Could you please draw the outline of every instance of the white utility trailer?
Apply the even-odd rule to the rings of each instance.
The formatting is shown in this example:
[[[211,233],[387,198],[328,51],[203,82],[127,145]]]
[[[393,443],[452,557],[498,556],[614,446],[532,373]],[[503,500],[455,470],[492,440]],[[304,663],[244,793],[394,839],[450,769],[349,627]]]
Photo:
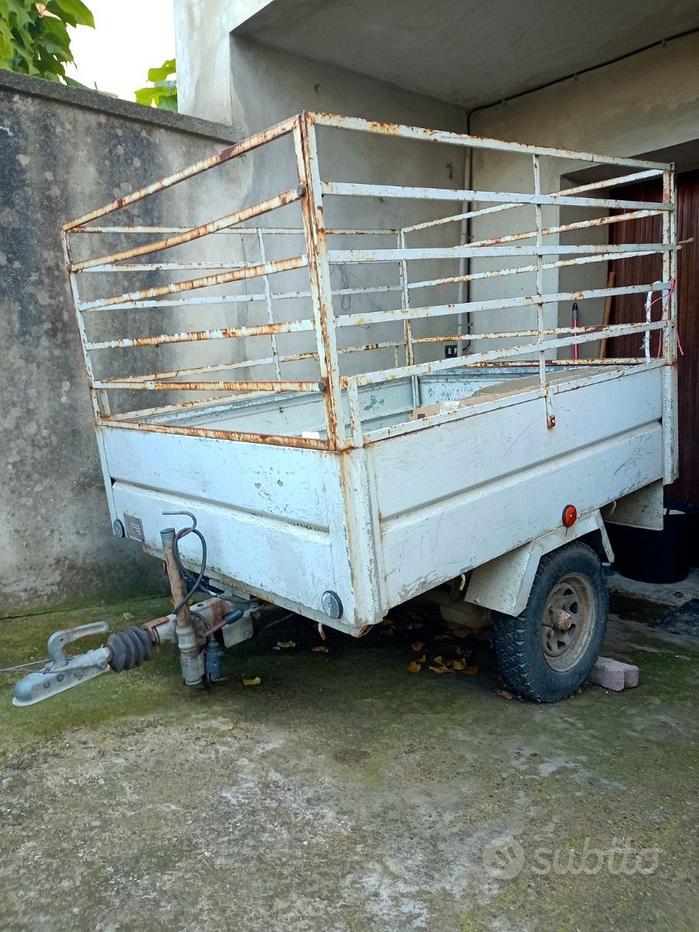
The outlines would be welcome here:
[[[63,644],[94,629],[54,634],[49,666],[18,683],[15,704],[30,704],[108,669],[129,669],[165,639],[178,642],[185,683],[216,679],[218,649],[251,635],[253,610],[268,602],[357,637],[365,633],[393,607],[431,591],[448,616],[472,625],[493,621],[500,668],[515,691],[533,700],[554,701],[577,690],[595,662],[606,624],[606,586],[602,563],[612,561],[604,520],[661,528],[663,484],[676,478],[676,244],[673,166],[315,113],[302,113],[173,175],[64,225],[66,256],[94,412],[106,491],[115,534],[138,540],[150,554],[165,558],[177,605],[172,615],[110,638],[105,647],[70,657]],[[404,178],[398,146],[440,146],[459,157],[520,159],[519,190],[472,190],[457,178],[444,188]],[[187,209],[221,213],[222,189],[231,191],[231,209],[220,218],[191,225],[143,225],[135,211],[153,197],[164,200],[226,165],[234,173],[230,184],[184,200]],[[645,217],[662,219],[662,241],[610,244],[611,226]],[[627,257],[657,256],[657,280],[628,283],[609,273]],[[367,178],[358,141],[374,148],[390,145],[381,182]],[[614,187],[658,179],[658,201],[618,200]],[[623,295],[636,319],[610,324],[610,303]],[[616,338],[635,336],[635,354],[612,357]],[[345,179],[329,177],[322,160],[326,151]],[[190,610],[185,599],[200,590],[213,596]],[[167,513],[185,513],[174,535]],[[146,407],[142,398],[161,398],[161,405]]]

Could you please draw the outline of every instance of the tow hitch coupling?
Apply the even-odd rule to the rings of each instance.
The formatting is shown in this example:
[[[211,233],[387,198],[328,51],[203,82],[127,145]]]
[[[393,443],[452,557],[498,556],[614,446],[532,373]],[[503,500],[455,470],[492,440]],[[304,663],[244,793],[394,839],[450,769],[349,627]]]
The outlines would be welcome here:
[[[30,673],[17,683],[13,700],[14,706],[28,706],[57,694],[103,673],[109,668],[111,653],[109,647],[100,647],[78,655],[67,655],[64,649],[66,645],[82,638],[105,633],[108,629],[107,623],[98,621],[73,628],[54,632],[48,639],[47,647],[49,662],[41,670]]]

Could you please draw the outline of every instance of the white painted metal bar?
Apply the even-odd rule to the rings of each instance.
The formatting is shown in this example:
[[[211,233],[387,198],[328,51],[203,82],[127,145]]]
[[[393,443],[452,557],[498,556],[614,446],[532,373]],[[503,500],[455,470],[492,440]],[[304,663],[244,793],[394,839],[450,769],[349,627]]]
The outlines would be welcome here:
[[[542,228],[540,236],[545,236],[576,231],[584,229],[595,229],[599,227],[665,214],[663,210],[643,210],[619,214],[612,214],[608,216]],[[538,237],[540,231],[530,230],[497,237],[492,237],[487,239],[472,241],[468,244],[472,247],[478,247],[490,245],[501,244]],[[535,209],[541,206],[535,205]]]
[[[415,375],[420,376],[462,367],[468,367],[474,364],[524,356],[529,353],[536,352],[541,348],[546,351],[576,344],[580,344],[597,340],[606,334],[608,339],[642,332],[647,327],[651,330],[661,330],[665,324],[661,322],[615,325],[605,328],[601,326],[597,331],[517,346],[424,363],[398,369],[364,373],[343,378],[343,386],[348,386],[350,379],[355,380],[358,387],[379,384],[386,381]]]
[[[422,418],[394,424],[364,432],[364,442],[375,442],[392,437],[425,429],[445,423],[479,415],[497,409],[522,404],[542,396],[539,387],[514,394],[488,398],[481,401],[466,398],[463,404],[456,405],[445,403],[437,413]],[[580,359],[579,364],[602,365],[605,371],[561,382],[549,383],[549,391],[554,395],[583,386],[618,378],[622,375],[627,366],[638,361],[634,360],[614,358],[614,360]],[[634,366],[633,372],[658,368],[663,364],[657,360],[648,364],[642,363]],[[515,366],[520,367],[527,361],[497,361],[497,367]],[[548,360],[547,364],[561,364],[571,365],[573,360]],[[531,360],[531,365],[536,367],[536,360]],[[490,362],[482,365],[495,365]],[[478,368],[479,364],[473,366]]]
[[[671,166],[666,163],[656,162],[648,160],[624,158],[563,148],[545,147],[496,139],[393,123],[370,121],[362,118],[341,116],[320,112],[307,113],[309,120],[319,125],[436,143],[450,144],[473,148],[494,150],[569,159],[608,165],[616,165],[649,169],[669,170]]]
[[[93,409],[93,414],[96,418],[103,414],[109,414],[109,402],[105,393],[96,391],[93,387],[94,377],[94,370],[89,353],[89,347],[85,319],[80,309],[79,288],[76,273],[68,271],[69,284],[76,314],[76,319],[80,340],[91,405]],[[62,230],[62,242],[66,267],[70,270],[72,257],[71,252],[71,246],[68,235]],[[106,477],[106,471],[104,463],[101,464]],[[100,456],[102,456],[102,450],[100,444]]]
[[[325,229],[323,194],[319,168],[315,127],[304,115],[294,130],[294,145],[299,180],[306,186],[307,195],[302,202],[302,212],[306,237],[306,252],[308,257],[310,284],[312,295],[320,376],[327,383],[328,389],[325,394],[328,439],[336,446],[344,446],[345,430],[342,403],[342,392],[337,361],[336,321],[333,306],[331,280]]]
[[[476,332],[469,335],[469,341],[508,339],[523,337],[535,337],[539,335],[539,329],[532,329],[528,330],[508,331]],[[571,327],[563,327],[545,328],[543,332],[546,335],[574,334],[590,332],[599,332],[600,325],[589,325],[575,328]],[[461,336],[453,334],[449,335],[438,335],[414,338],[414,344],[429,344],[458,341]],[[574,362],[574,360],[558,360],[563,363]],[[546,359],[547,366],[556,360]],[[618,358],[614,357],[612,361],[617,364]]]
[[[407,226],[403,228],[403,232],[406,234],[423,230],[454,222],[475,218],[528,206],[520,203],[515,204],[505,203],[479,209],[463,212],[434,220],[425,221]]]
[[[267,315],[268,323],[273,325],[274,321],[274,316],[269,279],[266,275],[262,277]],[[281,379],[280,359],[278,349],[277,339],[275,334],[270,335],[273,360],[277,379]],[[260,260],[261,265],[266,264],[267,259],[264,241],[264,234],[259,228],[257,237]]]
[[[662,275],[670,281],[666,303],[663,307],[662,317],[664,322],[662,356],[665,365],[663,384],[663,420],[666,428],[663,432],[663,447],[664,481],[668,484],[677,478],[679,466],[679,455],[677,413],[678,388],[677,361],[678,344],[677,323],[677,249],[663,255]],[[676,242],[676,212],[663,218],[662,230],[664,242],[671,244]],[[663,177],[663,197],[675,204],[677,195],[674,173],[667,170]]]
[[[443,188],[322,181],[323,194],[329,196],[367,197],[414,200],[461,201],[474,201],[532,205],[573,206],[589,208],[629,209],[633,210],[648,209],[660,209],[669,211],[673,209],[671,205],[657,202],[636,201],[624,199],[592,198],[554,194],[543,194],[537,195],[518,192],[502,192],[486,190],[464,190]]]
[[[87,234],[134,234],[138,235],[156,233],[160,234],[181,233],[192,228],[185,226],[121,226],[109,226],[83,227],[69,230],[70,235]],[[399,228],[327,228],[327,235],[380,235],[395,235],[399,232]],[[264,230],[266,234],[303,236],[303,227],[270,227],[264,226]],[[240,227],[234,231],[227,228],[215,231],[211,235],[224,235],[239,234],[256,236],[258,227]]]
[[[191,436],[209,439],[256,443],[325,451],[331,449],[330,441],[324,438],[302,437],[291,435],[279,435],[248,431],[236,431],[180,425],[170,425],[144,420],[131,420],[113,417],[101,416],[98,420],[99,427],[136,430],[145,433],[156,433]]]
[[[337,318],[336,327],[344,327],[404,320],[407,315],[416,318],[436,317],[461,313],[475,313],[483,311],[535,306],[540,298],[537,294],[508,297],[442,305],[432,305],[346,315]],[[669,282],[663,282],[608,288],[590,289],[582,291],[549,293],[542,295],[543,303],[555,303],[561,301],[582,300],[626,294],[640,293],[669,287]]]
[[[105,308],[115,305],[131,305],[132,302],[203,288],[241,281],[265,275],[305,268],[309,262],[305,255],[291,258],[267,262],[263,265],[250,265],[225,273],[172,283],[162,286],[144,289],[86,303],[80,305],[81,311]]]
[[[200,367],[181,368],[164,372],[124,376],[117,378],[104,379],[100,381],[100,387],[105,389],[114,388],[116,384],[163,381],[190,375],[201,375],[243,368],[254,368],[274,365],[274,356],[255,358]],[[386,341],[338,348],[339,355],[380,350],[386,348],[395,348],[404,344],[398,341]],[[313,360],[317,360],[318,354],[314,351],[284,355],[279,357],[280,362],[293,362]]]
[[[589,191],[612,187],[648,179],[662,175],[661,170],[653,169],[622,176],[618,176],[613,178],[572,187],[555,192],[550,192],[550,197],[569,196]],[[414,232],[466,219],[470,219],[496,212],[515,209],[526,205],[518,204],[506,204],[493,207],[483,208],[423,222],[402,228],[405,233]]]
[[[498,277],[503,277],[537,271],[537,264],[532,264],[500,269],[496,269],[464,275],[452,276],[436,279],[413,282],[408,285],[410,289],[422,288],[453,284]],[[551,262],[542,263],[542,269],[547,270],[602,262],[606,262],[651,255],[655,251],[642,249],[637,252],[609,253],[604,253]]]
[[[544,289],[542,262],[541,254],[539,253],[536,260],[536,289],[538,300],[536,306],[538,357],[539,380],[545,403],[546,409],[547,426],[551,428],[555,426],[555,418],[553,414],[550,397],[547,391],[546,368],[546,351],[542,348],[545,340],[544,329],[545,331],[543,293]],[[534,188],[535,195],[541,195],[541,189],[540,156],[536,154],[532,156]],[[541,205],[537,203],[535,207],[536,233],[537,248],[543,246],[543,226]]]
[[[231,261],[192,261],[186,262],[127,264],[109,264],[94,266],[84,269],[85,272],[135,272],[210,269],[228,269],[245,267],[246,263]],[[660,209],[638,211],[587,220],[545,228],[542,232],[544,236],[583,229],[604,226],[657,215],[665,213]],[[472,248],[495,244],[502,244],[536,237],[536,231],[532,230],[478,241],[473,241],[468,244]],[[338,290],[333,293],[369,293],[396,289],[390,287]],[[457,215],[459,219],[475,216],[476,211],[469,214]],[[263,228],[258,228],[258,237],[268,232]],[[442,221],[436,221],[419,227],[435,226]],[[416,228],[403,230],[404,234]],[[464,281],[459,278],[453,281]],[[400,231],[398,237],[400,243]]]
[[[274,358],[271,356],[254,359],[249,359],[206,366],[183,368],[162,372],[126,376],[101,380],[101,387],[106,388],[112,388],[117,383],[127,382],[131,383],[161,381],[192,375],[204,375],[216,372],[226,371],[244,368],[256,368],[274,364]],[[306,352],[280,357],[280,361],[284,362],[295,361],[300,361],[317,358],[317,354],[313,352]]]
[[[100,425],[331,450],[340,450],[461,416],[534,397],[544,397],[552,427],[551,400],[562,388],[549,382],[549,367],[578,367],[564,386],[617,377],[623,370],[663,367],[664,465],[666,482],[676,474],[676,292],[675,195],[670,165],[541,147],[349,118],[302,114],[192,167],[66,225],[66,234],[155,234],[157,241],[74,263],[65,247],[95,414]],[[315,124],[473,148],[526,154],[533,160],[533,193],[459,189],[322,181],[315,134]],[[101,217],[281,136],[292,134],[299,185],[280,195],[198,226],[84,226]],[[466,368],[522,366],[538,371],[538,388],[483,401],[449,403],[450,411],[416,422],[405,421],[364,434],[359,388],[399,379],[412,385],[414,406],[419,404],[419,378]],[[326,439],[188,427],[185,417],[204,406],[256,404],[278,392],[323,394]],[[263,357],[196,366],[196,353],[188,367],[147,374],[95,379],[90,352],[255,337],[268,337],[273,350]],[[190,309],[254,303],[265,303],[267,323],[232,326],[200,327],[150,336],[89,340],[86,312]],[[464,356],[417,364],[415,347],[462,342],[464,334],[415,336],[414,320],[529,307],[536,310],[536,325],[469,335],[474,342],[491,339],[496,347]],[[427,202],[461,202],[461,213],[406,225],[403,229],[325,227],[324,196],[406,199]],[[644,292],[660,293],[667,319],[603,327],[545,326],[545,305],[638,293],[640,319]],[[565,267],[657,254],[663,258],[662,282],[546,294],[545,272]],[[449,247],[406,247],[406,235],[455,222],[521,208],[534,208],[536,228]],[[472,301],[462,294],[456,303],[412,305],[414,290],[499,277],[507,290],[506,276],[535,272],[535,293]],[[209,235],[256,237],[261,262],[252,266],[237,259],[198,259],[161,262],[137,258]],[[171,273],[211,269],[215,273],[81,303],[76,273]],[[559,348],[640,333],[649,345],[654,329],[663,334],[661,359],[585,360],[546,359]],[[663,219],[662,243],[576,244],[545,243],[546,237],[660,215]],[[540,159],[543,155],[627,167],[627,173],[549,193],[542,192]],[[213,396],[111,416],[108,402],[109,390],[197,392]],[[399,278],[382,276],[379,283],[332,289],[331,265],[395,263]],[[646,202],[585,195],[663,175],[663,202]],[[401,307],[334,316],[333,296],[399,294]],[[343,355],[393,349],[393,368],[340,377],[339,362]],[[408,262],[425,260],[457,261],[462,265],[457,275],[411,282]],[[251,218],[299,201],[302,227],[244,226]],[[543,206],[617,211],[621,213],[544,227]],[[305,254],[274,261],[267,260],[270,237],[304,237]],[[309,286],[300,290],[272,290],[268,275],[309,268]],[[274,301],[311,301],[312,316],[274,323]],[[328,249],[327,236],[388,239],[387,248]],[[282,362],[316,361],[318,378],[292,381],[281,377]],[[315,333],[315,348],[299,345],[300,352],[281,355],[278,334]],[[201,289],[238,283],[263,278],[255,293],[207,294],[196,293]],[[513,256],[510,268],[484,267],[473,273],[463,265],[468,258],[494,259]],[[337,346],[339,327],[368,328],[352,346]],[[402,323],[403,339],[388,339],[371,328]],[[273,367],[275,379],[243,379],[256,367]],[[397,347],[405,347],[405,366],[399,367]],[[352,370],[373,365],[370,356]],[[344,412],[349,410],[349,434]]]
[[[262,132],[254,134],[214,155],[193,164],[163,179],[123,196],[104,206],[88,213],[65,224],[62,228],[67,232],[73,231],[92,221],[135,203],[153,194],[180,183],[194,176],[247,153],[267,143],[290,133],[299,120],[298,115],[282,121]]]
[[[414,361],[413,336],[412,319],[406,319],[403,324],[404,334],[404,346],[406,365],[412,365]],[[407,263],[404,259],[399,262],[399,277],[401,288],[402,303],[404,307],[410,308],[410,296],[408,286],[408,278]],[[416,378],[411,378],[411,388],[413,403],[413,407],[419,406],[419,387]],[[402,230],[398,235],[398,247],[401,251],[405,249],[405,235]]]
[[[181,382],[166,380],[143,380],[134,382],[127,379],[121,380],[111,379],[107,381],[97,381],[93,383],[93,388],[103,388],[127,390],[182,391],[192,392],[211,391],[242,392],[244,393],[257,392],[320,392],[321,388],[317,381],[296,380],[259,380],[217,381],[213,380]]]
[[[228,269],[244,267],[245,263],[233,261],[191,261],[185,262],[126,264],[108,264],[90,267],[83,270],[84,273],[144,272],[156,271],[160,272],[167,271],[210,269]]]
[[[232,328],[220,328],[195,331],[186,331],[174,333],[163,333],[153,336],[147,336],[132,338],[124,338],[86,343],[87,350],[117,349],[133,347],[156,346],[177,343],[192,343],[224,339],[233,339],[260,336],[268,336],[274,333],[309,332],[313,330],[313,321],[307,320],[296,320],[272,324],[239,326]]]
[[[265,293],[244,293],[232,295],[197,295],[187,298],[168,301],[151,299],[110,305],[105,308],[82,306],[82,310],[106,310],[110,311],[123,310],[132,310],[140,308],[156,308],[199,306],[232,303],[252,303],[266,301]],[[347,295],[388,293],[401,291],[400,286],[361,287],[334,289],[333,294],[338,296]],[[272,292],[270,296],[273,301],[305,299],[311,298],[310,290],[303,291]]]
[[[331,263],[358,264],[376,262],[398,262],[404,259],[409,261],[424,260],[458,259],[463,257],[478,258],[486,258],[519,256],[556,255],[621,254],[641,250],[658,253],[671,251],[672,247],[661,243],[638,244],[623,243],[614,245],[604,244],[567,245],[560,244],[487,246],[420,247],[372,249],[329,250],[329,259]]]
[[[362,445],[363,429],[362,424],[358,390],[357,384],[352,380],[347,386],[347,394],[350,417],[350,422],[353,444],[358,447]]]
[[[213,366],[195,366],[191,368],[172,369],[168,372],[152,372],[142,375],[128,375],[113,379],[101,379],[100,387],[106,389],[115,388],[117,383],[153,382],[179,378],[186,375],[204,375],[214,372],[223,372],[232,369],[256,369],[260,367],[274,365],[274,356],[264,356],[256,359],[243,359],[236,362],[223,362]],[[357,346],[339,346],[337,351],[340,356],[352,353],[367,353],[383,349],[393,349],[404,344],[397,340],[388,340],[378,343],[367,343]],[[318,358],[318,353],[311,351],[306,353],[295,353],[279,357],[279,362],[301,362]]]
[[[146,255],[195,241],[221,229],[232,227],[254,217],[260,216],[296,202],[305,195],[305,190],[301,185],[275,196],[196,227],[192,227],[184,232],[122,251],[93,258],[74,263],[72,270],[78,273],[94,266],[117,263],[122,260]]]

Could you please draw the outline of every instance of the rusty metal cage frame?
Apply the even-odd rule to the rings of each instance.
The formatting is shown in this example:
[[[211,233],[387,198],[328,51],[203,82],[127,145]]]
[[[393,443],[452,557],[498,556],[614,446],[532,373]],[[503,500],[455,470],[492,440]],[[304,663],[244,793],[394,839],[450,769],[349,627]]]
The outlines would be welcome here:
[[[417,381],[421,376],[465,367],[536,365],[539,386],[525,391],[526,397],[544,398],[549,426],[555,423],[552,400],[561,386],[547,379],[547,367],[603,364],[595,374],[585,373],[580,382],[610,377],[610,369],[667,367],[674,375],[665,382],[663,410],[674,424],[677,301],[675,284],[677,261],[674,167],[669,164],[517,143],[335,115],[303,112],[193,165],[63,225],[64,248],[96,425],[337,451],[513,402],[512,396],[450,406],[419,420],[409,420],[368,432],[363,428],[359,398],[361,388],[399,379],[412,381],[414,408],[419,404]],[[531,157],[533,193],[523,193],[329,181],[321,176],[316,133],[317,126],[462,147],[523,154]],[[95,221],[288,135],[293,139],[298,185],[276,195],[196,227],[93,226]],[[252,279],[262,279],[263,293],[244,297],[266,302],[268,323],[100,341],[88,340],[85,311],[173,305],[172,295]],[[326,437],[234,431],[154,422],[153,413],[181,411],[250,393],[278,394],[293,392],[320,393],[324,402]],[[98,350],[268,335],[272,352],[266,357],[209,366],[105,379],[95,378],[91,354]],[[328,229],[324,221],[324,200],[329,197],[378,198],[459,203],[468,208],[448,216],[394,229]],[[663,308],[662,319],[625,324],[546,328],[544,305],[629,294],[649,295],[656,291]],[[546,270],[658,253],[662,258],[662,281],[550,294],[543,291]],[[344,291],[332,288],[330,269],[337,264],[398,263],[398,285],[347,289],[343,293],[398,292],[401,306],[391,310],[335,315],[332,298]],[[410,247],[406,238],[416,232],[525,206],[535,207],[535,229],[455,246]],[[261,261],[252,264],[224,262],[133,264],[134,259],[231,229],[257,241]],[[536,273],[535,294],[445,304],[411,305],[412,290],[523,273]],[[220,272],[86,302],[79,295],[79,277],[86,271],[216,269]],[[480,333],[415,336],[413,321],[475,314],[486,310],[536,308],[536,329]],[[544,243],[545,236],[652,216],[662,216],[662,242],[610,245]],[[634,170],[629,173],[549,193],[541,193],[541,159],[550,157]],[[313,317],[275,323],[271,301],[286,295],[272,293],[268,278],[278,272],[308,269],[309,291],[289,293],[287,297],[311,297]],[[410,261],[507,257],[532,257],[529,264],[477,272],[462,269],[456,276],[410,281]],[[110,413],[108,391],[135,390],[227,393],[216,397],[122,414]],[[553,359],[547,356],[561,348],[638,333],[644,337],[643,356],[613,360]],[[72,256],[72,236],[87,233],[136,233],[168,234],[150,243],[76,262]],[[415,348],[428,343],[455,343],[520,338],[530,342],[424,362],[415,362]],[[337,328],[403,322],[403,340],[337,347]],[[339,354],[393,348],[395,366],[341,377]],[[662,179],[662,202],[584,196],[590,192],[652,178]],[[546,227],[542,221],[542,207],[607,208],[609,216]],[[306,253],[278,260],[266,259],[264,236],[269,233],[303,235]],[[330,249],[326,238],[345,234],[395,236],[396,247],[376,249]],[[250,221],[298,201],[301,209],[303,229],[242,226]],[[280,355],[276,339],[279,334],[306,331],[315,335],[315,351]],[[319,380],[283,380],[281,364],[308,359],[318,360]],[[276,379],[206,380],[211,373],[272,365]],[[676,472],[676,430],[667,430],[666,481]],[[662,356],[650,358],[650,332],[662,330]],[[345,423],[343,397],[348,402],[349,424]],[[226,297],[214,296],[209,301],[224,303]],[[400,349],[406,364],[398,365]]]

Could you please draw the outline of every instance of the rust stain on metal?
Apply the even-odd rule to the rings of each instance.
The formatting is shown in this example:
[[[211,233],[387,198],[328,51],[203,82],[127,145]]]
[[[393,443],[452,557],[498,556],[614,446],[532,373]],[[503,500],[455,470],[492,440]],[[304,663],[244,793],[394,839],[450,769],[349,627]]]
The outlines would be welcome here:
[[[297,142],[299,162],[300,181],[309,193],[301,202],[301,207],[306,238],[309,275],[312,290],[316,297],[316,321],[319,340],[319,359],[322,381],[329,382],[338,374],[333,371],[336,365],[336,357],[332,350],[328,325],[330,309],[324,296],[326,292],[323,280],[324,269],[319,266],[321,254],[327,266],[326,251],[325,226],[321,194],[317,200],[314,182],[314,168],[312,161],[309,133],[313,132],[312,123],[304,113],[300,118],[297,134]],[[335,449],[338,445],[338,412],[334,391],[324,391],[328,439]]]
[[[263,264],[248,266],[228,272],[141,290],[122,294],[98,301],[81,305],[81,310],[93,310],[108,307],[115,304],[128,304],[135,301],[159,297],[171,294],[240,281],[269,274],[298,269],[306,266],[307,260],[305,256],[298,256],[280,260],[276,260]]]
[[[99,429],[125,429],[303,448],[338,453],[372,440],[362,430],[358,388],[410,378],[414,393],[418,378],[466,367],[539,366],[542,396],[546,398],[548,367],[611,365],[606,359],[545,359],[545,353],[599,338],[663,329],[666,335],[664,363],[676,366],[670,321],[613,326],[544,327],[543,305],[652,290],[666,293],[673,308],[675,242],[671,168],[653,163],[550,149],[385,122],[303,112],[191,166],[64,225],[66,255],[93,406]],[[391,185],[374,185],[325,180],[320,173],[314,127],[319,126],[530,155],[534,163],[534,195]],[[93,220],[134,203],[288,134],[293,135],[298,185],[276,196],[194,227],[88,227]],[[542,195],[538,173],[540,156],[598,161],[638,169],[628,181],[663,175],[663,200],[657,203],[603,198],[576,198],[578,206],[630,209],[623,213],[546,227],[541,222],[541,204],[562,204],[573,194],[613,185],[610,178]],[[243,403],[242,394],[256,392],[269,399],[275,392],[322,392],[327,435],[307,437],[189,426],[166,420],[197,406]],[[204,329],[201,317],[197,329],[90,342],[83,311],[191,308],[217,302],[223,304],[264,299],[267,306],[267,323]],[[271,356],[152,373],[96,380],[90,351],[246,338],[270,337]],[[496,201],[497,206],[395,229],[325,228],[324,195],[364,198],[382,196],[429,202],[443,200]],[[126,260],[185,244],[214,233],[245,234],[261,240],[274,234],[304,236],[305,254],[268,262],[263,244],[256,264],[155,262],[120,265]],[[545,294],[541,279],[544,270],[635,255],[663,254],[663,281],[645,285]],[[405,234],[457,218],[513,209],[533,203],[538,211],[536,230],[505,234],[452,247],[405,247]],[[537,293],[492,300],[457,302],[411,307],[410,290],[533,271],[537,273]],[[519,329],[451,335],[413,336],[413,321],[452,317],[485,311],[537,307],[537,329]],[[81,272],[168,272],[196,268],[221,269],[221,272],[80,303],[77,284]],[[663,243],[618,246],[543,244],[542,237],[658,215],[663,215]],[[408,280],[408,263],[468,257],[492,258],[502,255],[534,256],[537,264],[422,281]],[[67,233],[155,233],[156,241],[73,263]],[[111,415],[107,391],[124,389],[228,394],[226,398],[214,397]],[[331,267],[365,263],[374,269],[379,262],[401,264],[401,285],[332,288]],[[521,344],[456,357],[415,364],[413,345],[504,339],[520,340]],[[401,307],[335,315],[333,297],[374,292],[402,291]],[[340,355],[394,348],[394,368],[372,369],[369,361],[356,376],[340,376]],[[367,234],[393,235],[399,239],[399,249],[327,249],[328,236],[358,236]],[[153,299],[262,277],[265,294],[238,293],[205,295],[160,302]],[[301,228],[245,227],[240,224],[299,201]],[[312,299],[313,317],[276,322],[273,318],[272,301]],[[268,275],[308,268],[309,290],[271,292]],[[276,334],[315,332],[315,350],[279,355]],[[366,343],[337,347],[337,327],[369,327]],[[282,379],[280,363],[317,360],[308,379]],[[243,367],[252,376],[254,367],[275,365],[276,379],[237,379],[225,370]],[[374,327],[395,324],[403,327],[403,340],[378,341]],[[411,428],[400,423],[377,434],[391,436]],[[613,366],[643,364],[643,358],[614,359]],[[347,392],[350,430],[346,435],[343,392]],[[537,237],[536,247],[506,244]],[[546,423],[551,429],[556,422],[549,406]],[[399,366],[399,346],[405,350],[405,365]],[[348,480],[341,469],[343,489]]]
[[[80,272],[96,266],[111,264],[181,245],[209,235],[210,234],[236,225],[297,201],[306,193],[302,185],[265,200],[181,233],[115,253],[96,257],[72,264],[71,271]]]
[[[319,387],[319,383],[312,381],[267,380],[259,381],[201,381],[179,382],[164,380],[156,380],[131,383],[125,381],[121,382],[115,379],[107,383],[98,383],[102,386],[108,384],[113,388],[140,390],[190,391],[265,392],[273,393],[278,392],[315,392],[322,391]]]
[[[175,426],[137,420],[116,419],[109,416],[99,415],[98,420],[99,426],[103,428],[130,429],[145,432],[151,432],[229,441],[260,443],[322,451],[326,451],[334,449],[328,441],[320,438],[291,435],[274,435],[265,433],[230,431],[218,429],[191,427],[184,425]]]
[[[207,158],[178,171],[164,179],[155,182],[136,191],[118,198],[106,205],[65,224],[62,229],[68,233],[94,220],[137,202],[153,194],[180,183],[185,180],[249,152],[267,143],[290,133],[299,122],[299,116],[294,116],[279,123],[260,133],[255,134],[238,143],[234,144]]]

